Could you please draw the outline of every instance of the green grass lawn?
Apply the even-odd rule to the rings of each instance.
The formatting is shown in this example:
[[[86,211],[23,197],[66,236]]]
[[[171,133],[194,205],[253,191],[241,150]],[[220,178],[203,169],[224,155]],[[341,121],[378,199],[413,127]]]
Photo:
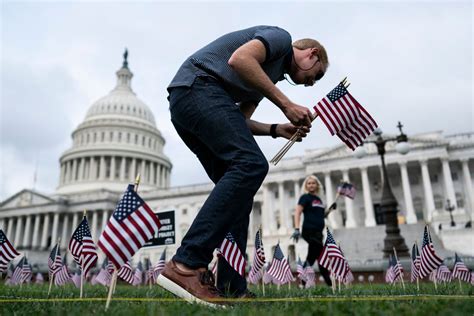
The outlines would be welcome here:
[[[421,284],[419,294],[414,286],[408,283],[405,291],[398,285],[394,286],[378,284],[370,285],[355,285],[348,289],[343,288],[340,293],[333,295],[331,289],[320,285],[313,289],[305,290],[283,286],[278,290],[276,286],[266,287],[266,296],[262,295],[261,288],[250,288],[259,296],[255,300],[235,303],[233,307],[227,310],[212,310],[208,308],[187,304],[164,291],[159,286],[149,287],[135,287],[124,285],[118,285],[109,309],[105,312],[105,299],[108,291],[102,286],[85,286],[85,297],[82,301],[76,300],[79,296],[79,290],[72,286],[54,287],[48,301],[47,297],[48,285],[12,286],[0,285],[0,315],[172,315],[242,315],[347,315],[441,315],[474,315],[473,287],[463,282],[462,293],[457,282],[446,285],[439,285],[436,292],[432,283]]]

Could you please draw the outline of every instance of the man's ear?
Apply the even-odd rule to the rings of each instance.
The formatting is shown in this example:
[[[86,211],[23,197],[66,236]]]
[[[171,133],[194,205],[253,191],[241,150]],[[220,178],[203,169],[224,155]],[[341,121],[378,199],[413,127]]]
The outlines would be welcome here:
[[[317,48],[311,48],[310,50],[311,58],[313,58],[314,57],[319,59],[319,49]]]

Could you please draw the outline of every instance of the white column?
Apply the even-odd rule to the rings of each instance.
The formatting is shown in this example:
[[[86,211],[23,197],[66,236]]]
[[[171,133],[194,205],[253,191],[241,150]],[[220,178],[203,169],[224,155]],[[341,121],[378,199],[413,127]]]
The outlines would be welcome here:
[[[93,240],[96,241],[98,240],[97,232],[98,218],[98,211],[93,211],[92,214],[91,235],[92,233]]]
[[[143,159],[141,162],[140,171],[141,177],[144,181],[145,182],[146,182],[147,176],[145,173],[145,167],[146,161]]]
[[[431,221],[435,207],[434,203],[433,194],[430,177],[428,167],[428,161],[426,160],[420,160],[422,175],[424,191],[426,206],[426,220],[427,222],[431,222]]]
[[[25,231],[24,235],[23,244],[22,242],[24,248],[29,248],[31,243],[30,244],[31,231],[31,227],[32,215],[28,215],[26,218]]]
[[[462,165],[464,184],[466,194],[466,206],[470,206],[469,207],[471,212],[471,222],[474,218],[474,192],[472,184],[472,181],[468,164],[468,159],[462,159],[461,161]],[[467,212],[468,207],[466,207],[466,214]]]
[[[5,220],[7,219],[3,218],[0,218],[0,229],[2,229],[5,233],[5,226],[4,228],[5,224]]]
[[[13,231],[13,223],[15,219],[14,217],[10,217],[8,221],[8,224],[7,231],[5,232],[7,236],[10,241],[11,243],[12,241],[14,236]]]
[[[156,180],[155,173],[156,173],[155,168],[155,163],[151,161],[150,162],[150,184],[154,185],[156,184]]]
[[[330,172],[325,172],[324,175],[325,180],[326,200],[327,207],[328,207],[333,203],[335,198],[334,197],[332,183]],[[338,228],[338,224],[336,219],[336,215],[337,209],[336,210],[332,210],[330,214],[328,215],[328,219],[330,226],[334,229]]]
[[[59,213],[55,213],[53,217],[53,223],[51,235],[51,245],[56,244],[58,237],[58,233],[59,215],[60,215]]]
[[[34,223],[33,234],[32,238],[31,247],[34,248],[38,247],[39,243],[39,231],[41,219],[41,215],[39,214],[37,215],[35,215],[35,219]]]
[[[99,175],[99,179],[101,180],[105,180],[106,171],[106,167],[105,156],[101,156],[100,159]]]
[[[21,246],[22,245],[22,241],[21,238],[23,234],[23,217],[19,216],[17,219],[15,234],[14,242],[17,246]]]
[[[65,167],[65,173],[63,181],[64,183],[68,183],[70,180],[70,168],[69,161],[67,161],[63,162],[63,163]]]
[[[86,158],[81,158],[79,162],[79,166],[78,179],[79,180],[81,181],[85,179],[84,175],[85,159]]]
[[[454,185],[452,179],[451,172],[449,164],[449,161],[447,157],[442,157],[444,158],[441,158],[442,163],[443,175],[444,182],[446,195],[452,205],[457,209],[457,201],[454,190]]]
[[[65,164],[63,163],[61,163],[60,179],[60,184],[62,184],[66,181],[64,181],[66,172]]]
[[[63,219],[61,238],[61,241],[60,246],[65,247],[67,246],[69,239],[68,233],[69,219],[70,216],[68,214],[64,214]]]
[[[417,222],[417,220],[413,204],[413,201],[411,193],[411,188],[408,175],[407,168],[407,162],[403,161],[399,162],[399,163],[401,171],[402,185],[404,194],[405,205],[406,209],[407,221],[408,224],[413,224]]]
[[[43,229],[41,241],[41,248],[46,248],[47,246],[48,237],[49,233],[49,224],[50,216],[49,214],[45,214],[43,224]]]
[[[108,212],[107,210],[103,210],[102,215],[102,219],[101,232],[100,232],[101,234],[104,229],[106,225],[109,218],[108,216]]]
[[[287,233],[291,229],[289,221],[288,222],[289,217],[287,213],[288,213],[286,209],[285,203],[284,188],[284,182],[279,182],[278,185],[279,199],[280,219],[281,223],[280,232],[283,234]]]
[[[78,165],[78,159],[73,159],[71,180],[73,183],[76,179],[76,177]]]
[[[263,235],[268,236],[270,235],[271,229],[271,221],[269,203],[269,192],[268,185],[263,183],[262,188],[263,192],[262,194],[263,198],[262,205],[262,215],[263,221],[262,223]]]
[[[130,181],[134,180],[137,175],[136,174],[136,158],[132,158],[132,161],[129,174],[129,178],[128,181]]]
[[[126,157],[122,157],[120,165],[120,181],[125,181],[125,171],[126,161]]]
[[[111,180],[115,180],[116,158],[115,156],[111,156],[110,174],[110,175],[109,179]]]
[[[77,227],[79,222],[79,217],[82,215],[79,213],[74,213],[73,218],[70,234],[70,236],[72,236]]]
[[[363,189],[364,200],[365,216],[365,226],[369,227],[376,226],[375,216],[374,214],[373,203],[371,195],[371,191],[370,184],[368,176],[367,167],[361,167],[360,170],[361,170],[361,174]]]
[[[94,180],[96,179],[97,169],[97,165],[95,157],[91,156],[90,159],[90,165],[89,180]]]
[[[357,227],[357,223],[355,219],[353,202],[350,198],[344,197],[345,202],[346,206],[346,217],[347,215],[346,223],[346,227],[348,228],[352,228]],[[349,176],[349,172],[347,169],[342,171],[343,173],[343,177],[344,181],[349,182],[350,182]]]

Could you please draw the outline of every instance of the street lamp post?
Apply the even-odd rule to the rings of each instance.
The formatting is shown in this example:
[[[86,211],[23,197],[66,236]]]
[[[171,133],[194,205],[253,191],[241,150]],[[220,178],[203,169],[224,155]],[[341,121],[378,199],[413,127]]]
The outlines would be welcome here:
[[[384,241],[384,257],[389,257],[389,255],[393,253],[393,249],[395,248],[399,257],[409,257],[408,249],[403,238],[400,233],[397,214],[398,212],[398,205],[389,183],[389,180],[385,162],[385,146],[387,142],[396,141],[397,143],[396,148],[397,152],[404,154],[408,153],[410,149],[407,136],[403,133],[402,129],[403,125],[399,122],[397,126],[401,134],[394,138],[383,138],[381,130],[377,128],[374,132],[376,139],[372,141],[366,141],[363,143],[372,143],[376,145],[379,154],[381,158],[383,183],[382,191],[381,206],[382,213],[384,214],[386,227],[386,235]],[[362,158],[366,153],[364,148],[360,147],[355,154],[357,158]]]
[[[445,210],[448,211],[450,215],[451,223],[450,222],[451,227],[455,227],[456,225],[454,221],[452,213],[455,208],[455,206],[451,204],[449,199],[447,199],[446,203]]]

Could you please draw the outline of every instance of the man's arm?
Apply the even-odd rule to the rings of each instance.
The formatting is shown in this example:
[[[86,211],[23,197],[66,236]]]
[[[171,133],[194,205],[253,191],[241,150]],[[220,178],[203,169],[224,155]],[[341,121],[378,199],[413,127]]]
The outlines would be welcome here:
[[[272,124],[263,123],[250,119],[256,108],[256,104],[249,102],[242,102],[240,105],[240,109],[246,118],[247,124],[253,135],[260,136],[264,135],[266,136],[270,135],[270,129]],[[276,128],[276,132],[277,136],[282,137],[289,139],[298,129],[293,125],[288,123],[286,124],[278,124]],[[309,127],[300,128],[300,138],[296,141],[301,141],[302,138],[306,137],[306,135],[309,131]]]
[[[263,70],[260,64],[265,61],[266,51],[264,44],[259,40],[254,39],[248,42],[237,49],[229,59],[228,63],[239,75],[244,81],[253,87],[281,109],[290,122],[297,125],[311,126],[311,118],[312,114],[308,108],[295,104],[285,95],[279,90],[266,74]]]

